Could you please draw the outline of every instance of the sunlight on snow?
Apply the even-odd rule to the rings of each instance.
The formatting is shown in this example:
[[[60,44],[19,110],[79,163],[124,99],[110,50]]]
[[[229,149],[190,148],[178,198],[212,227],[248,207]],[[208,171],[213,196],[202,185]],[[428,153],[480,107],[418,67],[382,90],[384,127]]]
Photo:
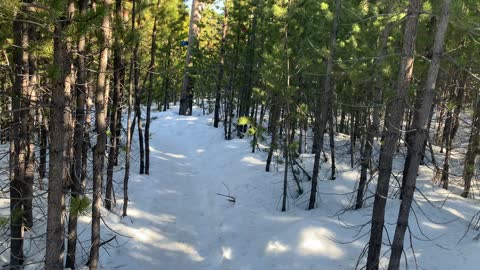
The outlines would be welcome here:
[[[130,208],[128,213],[130,217],[133,217],[137,219],[143,219],[147,220],[151,222],[156,222],[154,223],[161,225],[159,224],[173,223],[176,221],[176,217],[172,215],[166,214],[154,215],[147,212],[136,210],[138,209],[132,208]]]
[[[188,116],[182,116],[184,117],[174,118],[174,120],[179,121],[195,121],[199,119],[198,117]],[[190,122],[188,124],[192,123],[194,122]]]
[[[298,248],[300,255],[319,255],[335,259],[339,258],[343,255],[343,251],[337,247],[335,245],[328,237],[333,234],[328,230],[323,228],[313,227],[308,227],[301,232]]]
[[[447,228],[447,227],[441,224],[437,224],[429,221],[426,221],[422,222],[422,225],[427,226],[430,228],[438,230],[443,230]]]
[[[222,247],[222,259],[231,260],[233,259],[233,252],[231,248],[229,247]]]
[[[265,219],[277,222],[287,223],[300,221],[305,219],[303,217],[293,216],[264,216]]]
[[[158,150],[151,146],[149,147],[150,151],[154,153],[158,153],[169,157],[180,159],[186,159],[187,157],[183,155],[179,154],[169,153]],[[162,159],[167,160],[169,159],[162,158]]]
[[[286,252],[290,250],[290,247],[278,241],[269,241],[267,244],[265,251],[266,253],[271,254],[278,254]]]
[[[226,145],[226,148],[232,149],[236,149],[240,148],[236,145],[233,145],[230,144]]]
[[[178,191],[170,189],[161,189],[163,190],[159,190],[158,193],[158,194],[162,195],[173,194],[179,194]]]
[[[251,156],[247,156],[243,158],[242,157],[241,162],[243,162],[248,163],[254,165],[264,165],[265,163],[265,162],[257,158]]]
[[[453,208],[449,207],[444,207],[443,209],[447,210],[449,212],[453,215],[460,218],[465,219],[465,216],[457,210]]]
[[[173,158],[182,159],[186,159],[187,157],[183,155],[179,154],[167,153],[165,153],[159,152],[165,155]]]
[[[170,241],[164,236],[159,233],[147,228],[142,228],[140,229],[134,229],[131,231],[135,231],[134,236],[135,240],[142,243],[150,245],[153,247],[162,249],[174,252],[178,252],[183,253],[189,256],[191,260],[198,262],[205,260],[198,252],[195,248],[188,244],[182,242],[174,241]]]
[[[335,192],[340,193],[350,193],[352,189],[349,187],[347,187],[343,185],[338,185],[334,187]]]

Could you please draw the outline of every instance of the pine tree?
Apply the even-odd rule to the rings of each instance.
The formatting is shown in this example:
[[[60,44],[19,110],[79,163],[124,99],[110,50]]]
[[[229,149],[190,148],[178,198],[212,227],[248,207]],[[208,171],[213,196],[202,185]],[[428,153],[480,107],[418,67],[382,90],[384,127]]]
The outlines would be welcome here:
[[[70,20],[73,13],[73,3],[64,1],[60,6],[63,10],[60,11],[62,15],[55,23],[54,36],[54,69],[52,80],[54,84],[52,91],[52,95],[51,118],[49,130],[50,143],[49,148],[49,174],[48,197],[47,241],[45,265],[45,269],[63,269],[64,263],[64,238],[65,222],[64,218],[65,214],[65,189],[68,185],[69,155],[70,150],[69,145],[68,129],[70,128],[72,119],[71,113],[71,107],[72,95],[71,90],[73,85],[67,40],[65,34],[67,28],[71,22]]]
[[[102,192],[104,161],[107,139],[107,126],[106,122],[108,98],[107,77],[107,73],[109,54],[112,42],[111,23],[111,13],[112,0],[103,0],[103,6],[105,14],[102,20],[102,38],[100,42],[101,46],[101,50],[100,54],[96,89],[95,94],[95,111],[97,138],[97,142],[94,148],[93,181],[92,221],[92,245],[90,251],[89,269],[97,269],[99,261],[100,235],[100,227]]]
[[[405,102],[407,94],[407,88],[412,78],[414,59],[415,42],[417,31],[418,18],[421,11],[421,0],[410,0],[404,30],[402,54],[396,89],[394,96],[387,105],[384,127],[383,143],[380,151],[378,184],[376,190],[372,215],[372,220],[366,268],[375,270],[379,268],[379,264],[383,235],[385,210],[392,169],[393,156],[395,151],[396,143],[400,134],[400,128],[405,106]]]
[[[201,19],[201,13],[204,4],[198,0],[192,0],[190,23],[188,41],[187,54],[185,64],[185,69],[183,78],[182,95],[181,93],[179,115],[192,115],[193,97],[193,85],[192,78],[190,72],[191,67],[192,63],[192,52],[197,45],[198,28],[198,24]]]

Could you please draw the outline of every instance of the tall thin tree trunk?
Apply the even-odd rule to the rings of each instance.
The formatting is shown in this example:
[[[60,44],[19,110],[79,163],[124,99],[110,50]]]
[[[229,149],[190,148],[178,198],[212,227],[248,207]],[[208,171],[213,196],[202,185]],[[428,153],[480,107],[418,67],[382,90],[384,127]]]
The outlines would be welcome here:
[[[410,161],[408,164],[407,176],[403,193],[403,197],[398,216],[397,225],[392,245],[392,249],[389,266],[388,270],[398,270],[400,267],[400,260],[403,253],[403,247],[406,228],[407,228],[409,215],[415,189],[417,175],[421,157],[421,151],[426,135],[426,126],[428,122],[429,112],[432,105],[435,93],[435,84],[437,79],[443,48],[444,40],[448,25],[451,0],[443,0],[442,9],[433,47],[433,54],[428,72],[425,86],[423,92],[423,96],[421,106],[415,110],[415,117],[413,121],[413,131],[410,147],[412,148]],[[417,12],[420,12],[420,3],[418,3]]]
[[[99,62],[97,82],[95,97],[95,110],[97,138],[97,142],[94,148],[93,181],[92,221],[92,230],[89,269],[94,270],[98,269],[99,258],[100,236],[100,225],[102,197],[102,187],[103,177],[104,159],[107,141],[107,122],[106,124],[108,96],[107,81],[108,56],[112,41],[111,18],[111,12],[112,0],[103,0],[105,12],[102,22],[102,31],[101,50]]]
[[[224,4],[224,16],[222,28],[222,35],[220,53],[219,57],[218,72],[215,100],[214,119],[214,127],[218,129],[218,124],[220,120],[220,111],[221,91],[224,72],[224,67],[225,57],[226,47],[225,49],[228,29],[228,0]]]
[[[253,119],[254,123],[253,123],[256,129],[254,135],[253,133],[252,144],[252,153],[255,153],[255,150],[257,146],[258,125],[260,124],[261,126],[261,122],[258,122],[258,103],[256,103],[255,106],[255,110]],[[262,108],[263,110],[263,105]]]
[[[24,198],[23,207],[25,227],[31,229],[33,226],[33,213],[32,204],[34,193],[33,195],[33,190],[35,167],[35,142],[34,140],[35,120],[37,101],[37,86],[38,82],[37,73],[37,56],[35,50],[31,50],[28,54],[28,60],[29,82],[28,87],[24,89],[23,100],[24,108],[30,108],[23,112],[23,118],[22,122],[25,136],[25,164],[24,187],[23,194]],[[36,28],[35,24],[29,24],[27,29],[28,33],[28,41],[34,43],[37,41]],[[27,12],[33,16],[34,9],[28,6]]]
[[[122,217],[127,216],[128,200],[128,188],[130,169],[131,147],[131,143],[133,134],[131,117],[132,111],[132,103],[134,88],[134,76],[136,67],[136,63],[138,56],[138,43],[136,43],[133,52],[130,64],[129,75],[129,89],[128,94],[127,117],[127,135],[126,148],[125,167],[125,171],[123,185],[123,208]],[[133,0],[132,4],[132,8],[131,31],[134,32],[135,30],[136,16],[136,12],[137,0]]]
[[[471,191],[470,191],[472,184],[472,179],[475,173],[476,165],[476,160],[479,152],[480,142],[480,97],[477,95],[473,118],[472,120],[473,124],[472,125],[468,148],[467,152],[465,156],[464,173],[463,172],[464,189],[461,195],[462,197],[467,198]]]
[[[277,100],[276,101],[276,96],[273,96],[272,101],[273,103],[271,107],[271,119],[270,117],[271,125],[271,141],[269,150],[266,162],[266,171],[269,172],[270,170],[271,164],[273,157],[274,151],[276,150],[277,146],[277,124],[278,120],[280,117],[280,108],[278,108],[278,104],[276,104]]]
[[[254,0],[254,6],[253,17],[250,32],[248,36],[248,41],[246,51],[246,61],[244,64],[244,73],[243,86],[239,92],[238,109],[238,117],[248,117],[249,109],[251,105],[251,96],[253,80],[255,60],[255,49],[257,33],[258,9],[259,9],[258,5],[263,1]],[[248,125],[237,125],[237,135],[241,138],[246,131]]]
[[[326,74],[324,80],[323,91],[320,102],[320,108],[315,108],[315,137],[316,139],[314,163],[312,177],[312,183],[308,209],[310,210],[315,208],[319,172],[320,168],[320,157],[323,150],[324,138],[324,133],[328,117],[328,113],[330,109],[329,103],[332,90],[331,87],[331,78],[333,74],[333,63],[335,56],[336,42],[341,6],[341,0],[335,0],[335,15],[333,23],[332,31],[330,36],[329,53],[327,60]]]
[[[290,139],[289,132],[289,121],[286,117],[284,120],[285,126],[284,147],[284,163],[285,161],[284,168],[284,175],[283,186],[282,203],[282,207],[281,211],[284,212],[286,211],[287,197],[288,179],[288,175],[289,155],[289,137]]]
[[[385,119],[383,144],[380,151],[379,168],[379,173],[373,208],[372,219],[366,269],[373,270],[378,270],[383,236],[385,209],[389,186],[393,160],[395,149],[400,133],[400,128],[407,95],[407,89],[412,77],[414,60],[414,53],[417,30],[418,19],[421,7],[421,0],[410,0],[407,15],[404,32],[403,45],[400,68],[395,95],[387,106]]]
[[[328,119],[328,125],[329,139],[331,160],[331,173],[330,180],[335,180],[336,178],[336,168],[335,147],[335,139],[334,120],[333,101],[333,97],[332,100],[332,108],[330,108]]]
[[[46,176],[47,157],[48,143],[48,117],[46,116],[45,109],[40,109],[39,111],[40,121],[39,126],[40,124],[39,133],[39,158],[38,171],[40,180],[38,181],[43,182],[43,180]],[[44,94],[41,99],[43,103],[47,103],[48,98]],[[39,188],[43,188],[42,186]]]
[[[371,122],[367,121],[367,134],[364,143],[364,150],[361,159],[361,170],[358,189],[357,190],[356,202],[355,209],[359,209],[363,207],[364,195],[365,188],[367,184],[368,172],[369,164],[371,163],[374,140],[378,132],[380,124],[379,113],[380,109],[379,107],[381,99],[381,94],[383,91],[383,85],[379,76],[375,76],[374,85],[372,89],[368,94],[373,103],[372,114],[373,114]],[[375,61],[375,66],[380,66],[387,51],[387,42],[394,22],[388,22],[382,33],[378,56],[378,60]],[[390,2],[387,12],[390,13],[394,2]]]
[[[85,43],[86,44],[85,34],[81,34],[78,41],[77,48],[78,52],[77,61],[77,66],[78,72],[75,86],[76,106],[75,120],[74,141],[74,150],[72,167],[71,172],[71,204],[76,199],[80,197],[84,192],[82,185],[82,168],[84,135],[85,115],[86,85]],[[68,268],[74,269],[76,265],[76,251],[77,233],[78,213],[70,210],[68,222],[68,232],[67,255],[65,267]],[[88,0],[79,0],[78,3],[80,16],[84,16],[87,11]]]
[[[25,171],[25,136],[21,122],[22,118],[23,95],[29,84],[28,59],[28,49],[29,43],[26,23],[22,22],[25,18],[25,8],[22,8],[15,16],[13,23],[13,39],[15,46],[13,52],[14,78],[12,89],[12,121],[10,131],[10,158],[9,162],[10,170],[10,269],[21,268],[24,262],[24,254],[23,247],[24,243],[23,210],[23,191]]]
[[[453,102],[454,102],[454,110],[447,113],[447,117],[445,121],[445,125],[444,129],[443,138],[444,144],[446,149],[444,159],[443,168],[441,171],[437,171],[437,174],[441,176],[440,183],[441,181],[443,189],[448,189],[449,178],[450,156],[451,152],[453,149],[453,141],[458,130],[459,122],[459,117],[463,104],[465,89],[465,83],[462,81],[460,85],[458,80],[456,78],[455,94]]]
[[[181,97],[180,102],[179,115],[192,115],[193,97],[193,79],[190,73],[190,66],[192,62],[192,54],[193,50],[197,45],[197,38],[199,31],[197,24],[201,18],[201,11],[203,4],[198,0],[193,0],[192,2],[190,22],[189,31],[187,52],[186,59],[185,69],[183,79],[183,84]]]
[[[240,25],[236,36],[235,51],[235,55],[227,88],[228,98],[226,97],[225,123],[225,132],[226,130],[225,136],[227,140],[231,140],[233,115],[233,109],[234,91],[233,87],[236,77],[237,70],[238,66],[240,48]],[[228,121],[228,127],[226,126]]]
[[[167,58],[165,66],[165,70],[164,87],[164,94],[163,107],[163,111],[165,111],[168,109],[169,105],[169,97],[170,77],[170,68],[171,48],[171,40],[169,39],[167,47],[168,47]]]
[[[357,113],[356,111],[351,113],[350,126],[350,165],[352,169],[354,168],[354,164],[355,148],[355,143],[356,139],[355,136],[356,130],[355,125],[355,121],[357,121]]]
[[[68,183],[69,157],[70,153],[68,132],[71,120],[71,96],[72,82],[71,65],[68,55],[68,47],[66,38],[64,32],[70,22],[70,3],[65,3],[65,12],[61,19],[56,23],[53,37],[54,41],[54,66],[58,68],[58,73],[53,80],[55,85],[52,89],[52,99],[50,128],[49,163],[48,204],[47,231],[45,269],[63,269],[64,257],[65,190]]]
[[[115,39],[113,51],[113,93],[111,105],[110,120],[110,144],[108,156],[106,185],[105,204],[106,209],[111,210],[112,205],[113,185],[113,175],[114,167],[117,163],[119,148],[119,140],[121,125],[121,111],[119,107],[123,90],[125,71],[124,62],[122,57],[124,52],[123,48],[122,37],[116,37]],[[116,0],[115,4],[116,8],[115,23],[116,30],[122,32],[123,30],[123,17],[122,0]]]
[[[290,133],[290,106],[288,98],[284,110],[284,115],[283,119],[285,127],[284,144],[284,173],[282,207],[282,212],[286,212],[287,199],[288,177],[289,153]],[[290,56],[288,42],[288,32],[289,22],[288,18],[285,26],[284,41],[284,48],[286,56],[286,93],[289,93],[290,87]],[[287,15],[290,11],[290,6],[291,0],[288,0],[287,5]]]
[[[136,84],[135,91],[135,104],[134,106],[136,119],[137,121],[137,129],[139,145],[139,155],[140,161],[139,159],[140,164],[139,169],[139,174],[144,174],[145,172],[145,154],[144,137],[141,114],[142,114],[140,101],[141,97],[141,90],[138,86],[138,76],[139,70],[135,70],[136,74],[134,75]]]
[[[149,175],[150,163],[150,151],[149,147],[150,143],[150,130],[151,116],[152,96],[154,79],[155,59],[155,55],[157,48],[156,38],[157,32],[157,27],[158,15],[155,15],[153,28],[151,38],[152,39],[151,43],[150,62],[148,70],[149,80],[149,85],[147,95],[147,110],[146,114],[145,135],[145,174]],[[161,2],[158,0],[157,4],[157,8],[159,7]]]

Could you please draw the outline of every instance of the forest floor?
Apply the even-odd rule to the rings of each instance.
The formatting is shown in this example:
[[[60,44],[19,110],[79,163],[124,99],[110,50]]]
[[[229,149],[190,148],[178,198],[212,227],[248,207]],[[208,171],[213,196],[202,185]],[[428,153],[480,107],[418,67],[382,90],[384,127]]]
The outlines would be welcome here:
[[[357,169],[350,169],[348,155],[340,153],[337,166],[338,176],[336,181],[325,180],[320,183],[318,208],[312,211],[306,211],[308,192],[298,197],[295,181],[290,180],[289,187],[288,211],[280,212],[283,172],[283,165],[279,163],[271,173],[265,172],[265,153],[251,153],[250,138],[224,141],[222,128],[216,129],[212,127],[211,116],[203,116],[200,111],[195,111],[192,117],[179,116],[175,108],[167,112],[155,113],[151,133],[151,171],[149,176],[133,173],[129,191],[130,200],[128,218],[121,219],[115,214],[107,214],[106,221],[113,230],[131,238],[118,237],[118,243],[124,247],[104,249],[102,264],[105,269],[225,270],[340,269],[353,269],[368,239],[371,199],[367,201],[367,207],[360,211],[346,210],[352,203],[352,193],[359,175]],[[459,243],[474,215],[480,210],[480,206],[431,184],[432,171],[422,167],[418,186],[429,202],[418,191],[410,222],[412,237],[407,236],[408,269],[433,269],[474,269],[480,264],[479,243],[471,239],[479,232],[469,231],[464,239]],[[389,202],[386,214],[388,234],[392,239],[399,205],[398,199],[392,198]],[[322,179],[328,179],[329,164],[323,164]],[[311,154],[303,157],[305,168],[311,168]],[[348,143],[348,137],[337,136],[337,146]],[[309,191],[309,181],[302,183],[304,190]],[[233,203],[220,194],[231,196],[236,199]],[[108,239],[109,230],[104,228],[104,238]],[[413,242],[414,254],[410,247],[409,238]],[[397,162],[396,169],[401,170],[401,163]],[[374,184],[367,195],[371,196]],[[121,193],[120,185],[116,194]]]
[[[211,115],[204,116],[197,109],[191,117],[179,116],[175,107],[166,112],[153,112],[151,131],[151,175],[138,175],[138,150],[133,148],[131,181],[129,187],[128,217],[121,219],[123,171],[120,167],[115,175],[117,204],[113,212],[103,211],[102,240],[107,241],[116,235],[115,239],[102,246],[101,257],[101,269],[221,270],[309,270],[354,269],[368,240],[372,199],[374,184],[369,185],[365,209],[347,210],[352,204],[353,194],[359,175],[358,168],[351,169],[348,151],[349,137],[341,134],[336,136],[337,160],[337,181],[328,180],[330,163],[322,163],[317,209],[306,211],[311,183],[304,178],[301,184],[306,192],[299,196],[293,177],[289,176],[288,210],[280,212],[283,181],[283,164],[274,161],[271,173],[265,172],[266,152],[251,153],[250,138],[224,140],[223,128],[216,129],[212,127]],[[447,270],[452,269],[477,269],[480,264],[479,243],[474,239],[480,232],[473,230],[466,232],[471,220],[480,210],[479,202],[460,198],[453,182],[452,187],[456,195],[431,183],[432,170],[422,166],[417,187],[427,199],[417,191],[410,221],[411,238],[407,233],[406,254],[409,269]],[[32,268],[41,269],[42,250],[42,244],[38,245],[38,235],[43,235],[45,228],[43,223],[26,234],[26,248]],[[392,185],[386,213],[388,235],[384,238],[386,244],[393,236],[399,203],[396,196],[398,189]],[[78,250],[79,263],[87,262],[90,236],[90,216],[81,216],[79,227],[81,246]],[[312,154],[304,154],[301,158],[303,167],[310,171],[312,167]],[[400,154],[395,164],[395,174],[401,171],[403,162]],[[9,254],[5,252],[0,256],[3,262],[7,261]],[[388,260],[383,258],[382,266],[386,267]],[[223,194],[236,199],[233,203]],[[388,256],[388,249],[384,246],[383,252]],[[6,199],[1,201],[2,206],[8,203]],[[410,248],[410,240],[415,251]]]

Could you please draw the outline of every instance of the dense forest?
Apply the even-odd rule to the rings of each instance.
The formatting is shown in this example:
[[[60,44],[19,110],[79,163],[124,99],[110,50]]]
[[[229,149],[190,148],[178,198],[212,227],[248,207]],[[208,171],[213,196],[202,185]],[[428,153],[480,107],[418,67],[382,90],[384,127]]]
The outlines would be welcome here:
[[[0,258],[4,269],[211,269],[453,269],[443,261],[452,260],[458,269],[476,269],[471,258],[477,257],[480,221],[478,158],[480,145],[480,0],[190,0],[0,0]],[[139,223],[166,234],[157,224],[172,223],[162,212],[142,213],[139,209],[144,201],[179,219],[167,228],[178,231],[183,222],[202,230],[192,233],[206,250],[221,246],[222,262],[234,260],[235,249],[223,247],[238,241],[247,258],[232,266],[214,265],[202,249],[196,252],[187,238],[168,245],[156,234],[145,234]],[[220,224],[233,220],[276,217],[277,222],[291,224],[274,235],[257,223],[244,232],[271,237],[262,256],[248,253],[251,236],[232,230],[206,229],[209,215],[217,215],[211,219]],[[304,241],[320,246],[330,244],[340,249],[321,247],[303,259],[300,254],[280,263],[251,264],[270,256],[316,248],[302,242],[297,249],[282,243],[286,238],[332,220],[337,236],[308,236]],[[148,243],[163,258],[162,251],[190,253],[192,265],[176,260],[135,257],[147,265],[128,262],[115,267],[112,262],[138,247],[131,243]],[[463,259],[430,256],[422,243],[451,252],[469,241],[476,243],[460,253]],[[204,234],[219,236],[207,247],[199,240]],[[232,217],[267,207],[268,211],[257,216]],[[304,220],[306,228],[285,221],[294,217]],[[186,192],[185,198],[169,202],[172,194]],[[443,229],[455,232],[442,242]],[[188,212],[189,219],[181,220],[179,212]],[[124,234],[121,226],[130,226],[131,230]],[[331,264],[323,262],[322,251]],[[239,167],[246,160],[250,166]]]

